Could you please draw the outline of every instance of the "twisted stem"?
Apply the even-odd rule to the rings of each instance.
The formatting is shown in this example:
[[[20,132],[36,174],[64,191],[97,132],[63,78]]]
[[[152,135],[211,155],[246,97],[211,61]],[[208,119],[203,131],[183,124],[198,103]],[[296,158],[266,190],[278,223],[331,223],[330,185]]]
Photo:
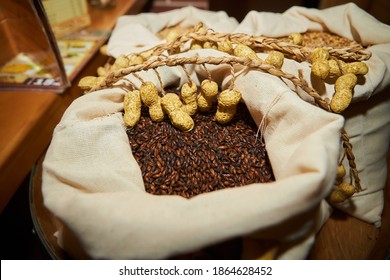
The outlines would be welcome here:
[[[296,87],[300,88],[310,95],[320,107],[328,111],[331,111],[330,107],[327,101],[320,96],[318,92],[301,79],[291,74],[285,72],[269,64],[264,63],[247,58],[233,57],[202,57],[194,56],[192,57],[159,57],[149,60],[142,64],[135,65],[112,72],[98,85],[92,88],[90,91],[94,91],[112,86],[115,83],[122,79],[123,77],[136,72],[145,71],[163,66],[178,66],[188,64],[198,64],[196,65],[209,64],[217,65],[224,64],[238,64],[255,70],[259,70],[281,78],[290,80]]]
[[[351,171],[351,179],[352,177],[355,183],[355,188],[357,192],[358,192],[362,191],[362,187],[361,187],[359,174],[356,166],[354,153],[353,152],[352,145],[345,129],[343,128],[341,132],[341,137],[343,142],[343,146]]]
[[[280,38],[276,38],[261,36],[250,35],[242,33],[223,33],[209,32],[205,33],[193,32],[189,32],[180,36],[170,43],[166,44],[161,44],[151,49],[154,55],[159,56],[165,51],[178,49],[190,40],[194,40],[202,42],[210,42],[217,43],[227,40],[237,44],[244,44],[257,51],[272,50],[276,50],[294,58],[296,61],[309,61],[310,54],[313,49],[312,47],[297,45],[289,42]],[[344,60],[362,61],[367,60],[371,57],[371,52],[365,49],[359,44],[356,43],[342,48],[336,48],[328,46],[323,46],[322,48],[326,49],[332,57],[335,57]]]

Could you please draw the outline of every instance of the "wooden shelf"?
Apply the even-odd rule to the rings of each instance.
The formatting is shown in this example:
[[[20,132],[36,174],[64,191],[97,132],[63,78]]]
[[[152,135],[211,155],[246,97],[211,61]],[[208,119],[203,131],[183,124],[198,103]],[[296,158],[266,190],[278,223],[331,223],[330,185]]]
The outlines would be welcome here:
[[[38,159],[45,151],[51,141],[53,130],[60,120],[65,110],[72,102],[75,99],[82,95],[81,91],[77,86],[79,79],[87,75],[96,75],[96,71],[97,67],[103,65],[106,61],[106,57],[97,52],[74,79],[71,87],[61,94],[57,94],[53,92],[36,91],[0,91],[0,124],[1,128],[0,139],[0,214],[32,168]],[[136,14],[142,11],[143,6],[146,4],[147,0],[116,0],[116,6],[104,9],[96,7],[89,7],[92,23],[89,28],[95,30],[111,30],[115,25],[117,18],[125,14]]]

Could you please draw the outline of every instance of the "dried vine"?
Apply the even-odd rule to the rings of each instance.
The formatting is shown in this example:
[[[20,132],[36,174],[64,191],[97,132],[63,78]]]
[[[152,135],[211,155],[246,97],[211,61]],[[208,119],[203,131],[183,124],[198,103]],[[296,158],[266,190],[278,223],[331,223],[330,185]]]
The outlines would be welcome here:
[[[188,100],[192,100],[183,105],[179,99],[172,94],[164,94],[160,102],[156,88],[149,82],[141,81],[140,94],[136,92],[130,96],[126,96],[127,100],[139,100],[137,104],[141,104],[142,92],[146,92],[150,101],[144,102],[151,110],[157,106],[161,113],[165,110],[176,125],[186,131],[192,130],[193,124],[191,116],[195,111],[192,105],[196,106],[196,87],[185,70],[187,64],[203,66],[208,74],[208,82],[210,87],[211,76],[207,69],[206,65],[230,65],[233,79],[231,86],[226,92],[221,93],[219,98],[233,98],[240,99],[241,93],[234,89],[234,80],[237,76],[234,72],[234,66],[244,67],[248,70],[261,71],[279,78],[283,81],[289,81],[295,86],[294,90],[297,94],[299,88],[312,97],[316,104],[326,111],[339,113],[349,106],[352,98],[352,92],[357,80],[356,75],[364,75],[368,70],[367,66],[360,61],[370,59],[371,53],[358,44],[351,42],[346,46],[339,48],[330,46],[319,48],[309,44],[301,44],[301,35],[297,34],[291,38],[273,38],[236,33],[218,33],[204,29],[201,24],[194,27],[192,31],[175,36],[166,43],[159,45],[139,54],[132,54],[118,58],[109,70],[95,80],[88,81],[85,85],[80,83],[80,87],[89,92],[112,87],[131,74],[138,78],[138,72],[152,70],[158,75],[158,79],[163,89],[161,78],[156,69],[163,66],[179,66],[183,68],[189,82],[184,92]],[[285,55],[297,61],[307,61],[312,63],[312,73],[320,78],[337,77],[335,85],[335,94],[331,101],[322,97],[315,89],[311,87],[303,77],[302,70],[298,71],[298,78],[292,74],[284,72],[281,68]],[[351,194],[346,195],[340,183],[344,175],[338,175],[338,188],[330,196],[330,200],[338,195],[332,202],[342,202],[354,193],[362,190],[351,143],[344,128],[340,133],[344,151],[349,163],[351,179],[354,183],[353,190],[347,190]],[[201,57],[197,56],[183,57],[171,55],[185,52],[194,47],[205,47],[218,49],[230,55],[219,57]],[[188,121],[182,123],[171,118],[179,113]],[[269,54],[266,60],[261,60],[255,52],[264,52]],[[207,104],[206,96],[201,94],[197,97],[202,97]],[[191,113],[187,110],[192,106]],[[158,119],[162,119],[160,113]],[[174,109],[179,112],[173,113]],[[310,34],[306,36],[316,36]]]
[[[327,101],[320,96],[318,92],[301,79],[291,74],[285,72],[269,64],[267,64],[247,58],[231,57],[199,57],[195,56],[193,57],[159,57],[147,61],[142,64],[135,65],[109,73],[99,84],[91,88],[90,92],[110,87],[127,75],[139,72],[158,68],[164,66],[179,66],[189,64],[198,64],[196,65],[209,64],[217,65],[226,64],[234,64],[241,65],[253,70],[260,70],[268,73],[272,75],[290,80],[295,86],[300,88],[313,97],[317,104],[324,109],[328,111],[331,111],[330,107]]]
[[[341,132],[341,136],[343,144],[343,147],[345,151],[345,154],[347,158],[351,171],[351,177],[353,178],[355,187],[357,192],[363,191],[362,190],[362,186],[361,188],[359,173],[358,173],[355,161],[355,157],[353,152],[353,148],[348,136],[347,133],[344,128],[343,128]]]
[[[310,55],[313,49],[313,46],[308,46],[296,44],[285,38],[276,38],[261,36],[250,35],[243,33],[218,33],[211,30],[202,30],[202,25],[200,24],[194,27],[194,30],[179,36],[171,42],[158,45],[147,51],[153,53],[154,56],[158,56],[169,50],[181,50],[178,52],[183,52],[188,50],[183,47],[186,43],[192,40],[204,43],[206,42],[217,43],[228,41],[235,44],[244,44],[250,47],[257,52],[261,52],[273,50],[279,51],[287,56],[291,57],[298,61],[310,61]],[[371,57],[371,53],[359,44],[351,41],[348,46],[343,46],[343,48],[337,48],[330,46],[323,46],[330,54],[333,57],[347,61],[362,61],[367,60]]]

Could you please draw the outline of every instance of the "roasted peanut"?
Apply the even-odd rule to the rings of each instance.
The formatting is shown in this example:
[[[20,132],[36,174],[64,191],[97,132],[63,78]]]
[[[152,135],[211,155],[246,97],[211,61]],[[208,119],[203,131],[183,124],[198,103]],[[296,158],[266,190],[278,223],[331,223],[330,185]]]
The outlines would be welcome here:
[[[284,54],[278,51],[271,51],[268,55],[264,62],[268,64],[272,65],[277,68],[279,69],[283,66],[284,58]]]
[[[217,49],[220,51],[225,52],[229,54],[233,54],[233,45],[231,41],[225,40],[224,41],[218,42],[217,45]]]
[[[134,90],[126,93],[124,97],[124,121],[125,125],[129,127],[133,127],[140,119],[141,115],[141,104],[142,106],[139,90]]]
[[[192,40],[190,49],[193,50],[199,49],[203,49],[203,43],[201,41],[193,40]]]
[[[101,54],[107,56],[107,49],[108,45],[106,44],[105,44],[101,46],[99,50]]]
[[[355,187],[352,185],[348,183],[342,182],[339,186],[340,191],[344,193],[348,198],[352,196],[355,192]]]
[[[312,63],[311,72],[316,76],[324,80],[325,79],[327,78],[330,72],[330,68],[329,64],[327,60],[317,60]]]
[[[237,104],[238,104],[240,100],[242,95],[240,91],[236,89],[228,89],[221,92],[221,93],[218,98],[218,102],[217,111],[215,116],[218,123],[225,124],[231,121],[235,114],[237,109]]]
[[[329,58],[329,53],[326,49],[322,48],[316,48],[311,52],[310,57],[312,63],[316,61],[323,60],[327,61]]]
[[[342,178],[346,175],[346,171],[344,165],[340,164],[339,166],[338,164],[336,175],[337,178]]]
[[[86,76],[82,78],[81,78],[78,84],[78,87],[85,91],[91,90],[92,88],[100,84],[104,79],[104,77]]]
[[[234,49],[233,52],[234,55],[240,57],[245,58],[249,58],[253,60],[260,61],[260,62],[262,61],[253,50],[249,47],[243,44],[237,44]]]
[[[353,74],[349,73],[344,75],[343,75],[338,78],[335,83],[335,92],[330,103],[330,106],[333,112],[340,113],[344,111],[349,105],[351,102],[353,95],[353,89],[357,82],[357,77]]]
[[[299,33],[292,33],[289,35],[289,39],[291,39],[292,43],[296,45],[302,45],[304,44],[303,40],[303,36]]]
[[[164,118],[164,114],[163,110],[161,106],[161,99],[159,95],[158,96],[158,91],[156,87],[152,82],[148,81],[143,83],[142,84],[140,88],[140,95],[142,103],[144,103],[149,109],[149,114],[152,120],[156,122],[161,122]]]
[[[197,87],[195,83],[193,82],[189,83],[184,83],[181,89],[181,97],[185,104],[183,106],[183,110],[186,111],[189,115],[193,115],[196,113],[197,109],[197,88]]]
[[[129,59],[128,57],[124,55],[121,55],[117,58],[116,59],[111,68],[113,71],[118,70],[120,69],[129,67]]]
[[[166,36],[165,39],[167,43],[170,43],[176,40],[179,36],[180,35],[179,30],[175,29],[171,29]]]
[[[348,183],[342,182],[337,188],[332,191],[329,197],[329,201],[332,203],[341,203],[348,199],[349,198],[355,193],[355,189],[354,186]]]
[[[200,111],[201,111],[205,112],[210,110],[216,97],[218,93],[218,85],[216,82],[206,79],[202,81],[200,88],[200,93],[198,97],[197,98],[197,105]]]
[[[338,189],[336,189],[332,191],[329,196],[329,201],[334,204],[340,203],[344,202],[347,198],[347,196],[341,191]]]
[[[141,53],[140,54],[140,55],[143,59],[145,61],[149,59],[153,54],[153,49],[152,49],[145,51]]]
[[[98,76],[104,77],[105,76],[109,73],[105,67],[100,66],[100,67],[97,68],[97,72]]]
[[[128,60],[128,64],[129,66],[133,65],[142,64],[144,62],[144,58],[141,55],[137,54],[132,54]]]
[[[161,100],[161,104],[163,109],[168,115],[173,125],[179,129],[186,132],[191,131],[194,127],[194,121],[188,113],[183,110],[183,105],[178,95],[173,93],[168,93],[163,96]]]
[[[363,75],[367,74],[369,70],[367,65],[363,62],[351,62],[349,63],[345,63],[342,67],[344,73],[351,73],[357,75]]]
[[[217,45],[215,43],[211,42],[204,42],[203,47],[205,49],[211,48],[212,49],[217,49]]]
[[[312,68],[312,73],[321,79],[325,79],[329,76],[330,77],[336,77],[345,74],[349,73],[357,75],[364,75],[368,73],[368,69],[367,65],[363,62],[353,62],[347,63],[343,61],[334,59],[329,59],[330,56],[328,51],[322,48],[315,48],[311,54]]]

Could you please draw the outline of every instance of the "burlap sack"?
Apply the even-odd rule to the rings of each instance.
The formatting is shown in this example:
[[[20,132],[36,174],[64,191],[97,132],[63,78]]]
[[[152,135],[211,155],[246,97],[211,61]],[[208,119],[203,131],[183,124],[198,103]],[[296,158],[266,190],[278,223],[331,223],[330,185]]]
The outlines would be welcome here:
[[[329,209],[324,200],[332,188],[340,147],[340,130],[344,124],[342,116],[329,113],[304,101],[278,78],[256,71],[236,77],[235,86],[243,92],[243,99],[256,123],[260,126],[276,179],[274,183],[249,185],[241,188],[223,190],[197,196],[189,200],[175,196],[153,196],[145,192],[140,170],[132,155],[123,124],[121,111],[124,92],[120,89],[108,89],[92,92],[76,100],[68,109],[56,129],[44,162],[42,190],[45,204],[52,213],[61,220],[67,230],[58,229],[59,243],[70,253],[77,257],[82,257],[77,253],[80,248],[90,257],[107,259],[166,258],[181,253],[190,252],[211,244],[237,236],[251,235],[266,239],[270,238],[280,241],[283,250],[277,257],[295,259],[305,258],[317,230],[329,216]],[[183,72],[173,67],[163,67],[161,78],[164,84],[183,83]],[[230,70],[225,65],[209,67],[212,76],[225,87],[231,79]],[[214,50],[201,50],[181,55],[216,56],[227,55]],[[201,67],[191,67],[191,77],[197,84],[205,76]],[[116,55],[130,52],[127,47],[123,52],[118,49],[119,45],[112,39],[108,48]],[[286,69],[303,68],[292,61],[286,61]],[[143,78],[149,78],[158,84],[153,73],[145,73]],[[132,32],[134,37],[142,37],[143,33]],[[112,38],[121,38],[115,31]],[[78,245],[71,242],[74,236]],[[381,84],[372,82],[375,88]]]
[[[375,224],[378,228],[381,224],[381,215],[383,207],[383,189],[385,185],[387,171],[386,156],[389,148],[390,130],[390,98],[388,86],[390,82],[390,26],[383,24],[354,4],[348,4],[322,10],[294,7],[281,14],[251,11],[234,31],[257,35],[261,35],[274,37],[285,36],[293,32],[320,31],[326,31],[337,34],[356,41],[367,47],[372,54],[371,58],[366,62],[370,69],[364,82],[357,85],[354,90],[353,103],[343,114],[346,120],[345,128],[350,138],[356,159],[356,164],[360,175],[363,191],[353,196],[353,198],[341,204],[333,205],[360,219]],[[298,65],[294,62],[288,60],[284,68],[287,72],[294,73],[299,69],[304,70],[306,80],[311,83],[310,66],[303,63]],[[331,98],[334,91],[333,84],[322,83],[318,84],[312,84],[324,97]],[[343,165],[348,166],[346,158]]]

